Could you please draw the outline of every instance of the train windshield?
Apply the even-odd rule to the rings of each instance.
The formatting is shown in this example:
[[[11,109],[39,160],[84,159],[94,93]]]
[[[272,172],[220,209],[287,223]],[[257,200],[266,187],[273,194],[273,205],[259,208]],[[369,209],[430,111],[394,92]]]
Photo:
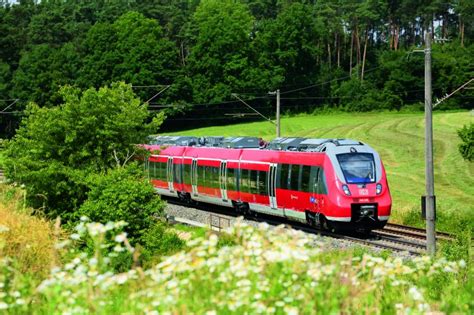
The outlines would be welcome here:
[[[373,154],[369,153],[346,153],[344,154],[338,154],[337,158],[347,183],[353,183],[358,184],[371,183],[375,182],[375,166]]]

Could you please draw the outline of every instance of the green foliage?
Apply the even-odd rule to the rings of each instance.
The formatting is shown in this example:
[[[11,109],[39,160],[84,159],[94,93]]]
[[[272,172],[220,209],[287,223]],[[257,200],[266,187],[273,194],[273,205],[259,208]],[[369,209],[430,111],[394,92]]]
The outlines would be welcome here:
[[[163,212],[164,204],[155,192],[153,187],[144,175],[142,169],[137,163],[133,163],[125,167],[119,167],[114,169],[108,170],[106,174],[94,174],[89,178],[90,184],[89,183],[90,190],[87,195],[87,199],[81,206],[75,214],[77,218],[84,216],[93,221],[102,223],[124,221],[129,224],[123,228],[128,234],[130,241],[134,243],[140,239],[156,222],[156,218],[160,216]]]
[[[468,126],[465,125],[462,129],[458,130],[458,135],[462,141],[459,145],[459,150],[464,159],[469,161],[473,161],[474,159],[474,123],[473,125],[472,123]]]
[[[0,99],[19,99],[10,109],[12,113],[1,115],[0,135],[9,137],[13,135],[27,103],[32,100],[40,106],[56,106],[61,103],[60,87],[69,84],[85,89],[104,86],[116,81],[124,81],[135,86],[135,93],[144,101],[151,99],[152,104],[174,116],[190,113],[191,118],[185,117],[188,124],[226,122],[225,114],[242,113],[242,105],[232,101],[231,93],[240,93],[267,116],[274,115],[273,102],[266,97],[268,91],[279,89],[283,92],[282,112],[301,113],[320,108],[337,108],[352,111],[381,110],[400,110],[405,106],[416,106],[423,102],[423,56],[412,52],[424,45],[422,34],[430,24],[435,27],[432,58],[434,99],[454,90],[473,76],[471,57],[474,53],[474,13],[472,1],[443,2],[434,0],[427,4],[422,1],[359,1],[223,0],[129,1],[125,0],[103,1],[28,1],[0,5]],[[438,110],[471,107],[472,91],[465,90],[437,106]],[[161,89],[161,85],[171,85],[162,94],[152,99]],[[217,104],[220,109],[202,108],[202,104]],[[168,123],[166,127],[181,128],[178,124]]]
[[[199,102],[219,102],[229,97],[232,92],[252,87],[257,73],[251,70],[254,66],[250,57],[252,27],[254,22],[247,6],[237,2],[228,0],[223,1],[207,0],[201,2],[197,8],[192,20],[193,26],[190,31],[190,38],[194,44],[188,60],[188,70],[192,76],[193,99]]]
[[[74,83],[76,75],[79,69],[79,56],[75,50],[74,45],[68,43],[59,48],[54,48],[46,44],[36,45],[30,51],[24,52],[19,63],[19,67],[15,73],[12,81],[13,89],[11,93],[14,97],[24,100],[33,100],[39,104],[46,105],[58,105],[62,99],[60,90],[61,86]]]
[[[268,59],[266,66],[271,65],[272,68],[282,67],[284,70],[283,76],[285,81],[280,83],[287,85],[302,84],[312,81],[315,75],[318,64],[317,56],[321,54],[321,48],[318,44],[322,37],[321,30],[315,22],[311,6],[299,3],[294,3],[285,7],[277,17],[266,25],[262,32],[257,35],[257,41],[260,39],[263,43],[258,47]]]
[[[136,144],[142,143],[148,134],[155,132],[163,119],[163,115],[158,115],[150,123],[147,109],[134,94],[130,86],[123,83],[115,83],[110,87],[106,87],[96,90],[92,88],[83,92],[71,87],[65,87],[60,91],[65,103],[57,107],[49,108],[40,108],[33,103],[28,106],[27,113],[16,135],[7,145],[4,153],[5,159],[5,171],[8,178],[21,184],[25,184],[28,192],[28,198],[34,206],[39,207],[45,202],[47,207],[46,213],[51,216],[61,215],[66,216],[78,208],[85,201],[89,183],[85,180],[90,173],[103,173],[112,168],[126,163],[137,151]]]
[[[175,232],[170,230],[164,223],[156,223],[145,232],[141,238],[140,243],[143,247],[140,258],[144,267],[151,267],[163,256],[167,256],[175,253],[181,250],[185,247],[185,242],[180,238],[179,238]]]
[[[164,37],[162,29],[158,23],[154,20],[146,18],[141,14],[136,12],[127,12],[113,23],[98,23],[90,29],[84,41],[82,53],[83,63],[78,80],[80,85],[86,87],[92,86],[97,87],[112,82],[121,80],[134,85],[143,86],[161,84],[170,84],[178,74],[178,52],[173,42]],[[144,100],[148,97],[142,90],[138,90]]]

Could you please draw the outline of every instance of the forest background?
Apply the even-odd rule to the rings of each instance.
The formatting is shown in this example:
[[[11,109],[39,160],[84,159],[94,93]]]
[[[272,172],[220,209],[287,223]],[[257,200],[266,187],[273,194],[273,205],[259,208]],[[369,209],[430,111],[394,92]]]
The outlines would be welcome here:
[[[411,0],[388,1],[372,0],[361,1],[349,0],[301,1],[279,0],[201,1],[195,0],[157,1],[40,1],[23,0],[14,4],[0,0],[0,138],[14,135],[28,102],[33,101],[41,107],[55,107],[63,102],[58,87],[69,84],[83,90],[91,87],[98,88],[116,81],[124,81],[133,85],[134,92],[144,101],[148,101],[150,111],[166,111],[168,117],[161,130],[173,130],[208,125],[224,124],[256,117],[234,115],[247,111],[242,103],[230,94],[235,93],[266,115],[274,115],[274,97],[267,92],[280,88],[282,95],[282,109],[286,114],[332,108],[349,111],[398,110],[407,107],[421,109],[424,101],[423,54],[413,52],[423,48],[423,32],[433,28],[433,93],[435,98],[449,93],[474,76],[474,2],[465,0],[451,1],[433,1]],[[461,94],[442,103],[438,109],[459,109],[472,107],[473,90],[464,90]]]

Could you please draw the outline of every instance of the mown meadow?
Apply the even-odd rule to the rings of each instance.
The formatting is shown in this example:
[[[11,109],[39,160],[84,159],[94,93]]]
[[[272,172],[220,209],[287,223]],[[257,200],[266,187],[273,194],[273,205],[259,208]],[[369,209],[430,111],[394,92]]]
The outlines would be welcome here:
[[[424,113],[406,113],[382,112],[380,113],[324,113],[308,115],[284,116],[281,121],[281,136],[286,137],[339,138],[351,138],[367,143],[381,154],[388,176],[389,184],[393,199],[392,221],[422,226],[423,222],[420,218],[420,197],[425,194],[424,141]],[[469,112],[434,112],[434,145],[435,191],[437,201],[438,229],[455,232],[459,226],[469,225],[474,226],[474,164],[463,160],[457,148],[460,141],[456,131],[474,121],[474,116]],[[219,135],[228,136],[253,136],[262,137],[266,140],[271,140],[275,134],[275,127],[267,122],[255,122],[225,126],[188,130],[175,133],[180,135],[213,136]]]

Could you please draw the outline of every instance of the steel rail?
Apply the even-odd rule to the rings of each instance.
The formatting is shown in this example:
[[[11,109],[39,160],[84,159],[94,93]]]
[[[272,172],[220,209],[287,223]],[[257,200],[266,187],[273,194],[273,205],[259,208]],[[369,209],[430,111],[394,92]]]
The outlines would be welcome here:
[[[426,238],[426,230],[424,229],[415,227],[392,223],[387,223],[387,224],[383,230],[395,233],[403,233],[403,235],[415,237],[419,238],[419,236]],[[436,238],[439,239],[447,240],[451,241],[455,239],[454,235],[453,235],[449,233],[436,231]]]

